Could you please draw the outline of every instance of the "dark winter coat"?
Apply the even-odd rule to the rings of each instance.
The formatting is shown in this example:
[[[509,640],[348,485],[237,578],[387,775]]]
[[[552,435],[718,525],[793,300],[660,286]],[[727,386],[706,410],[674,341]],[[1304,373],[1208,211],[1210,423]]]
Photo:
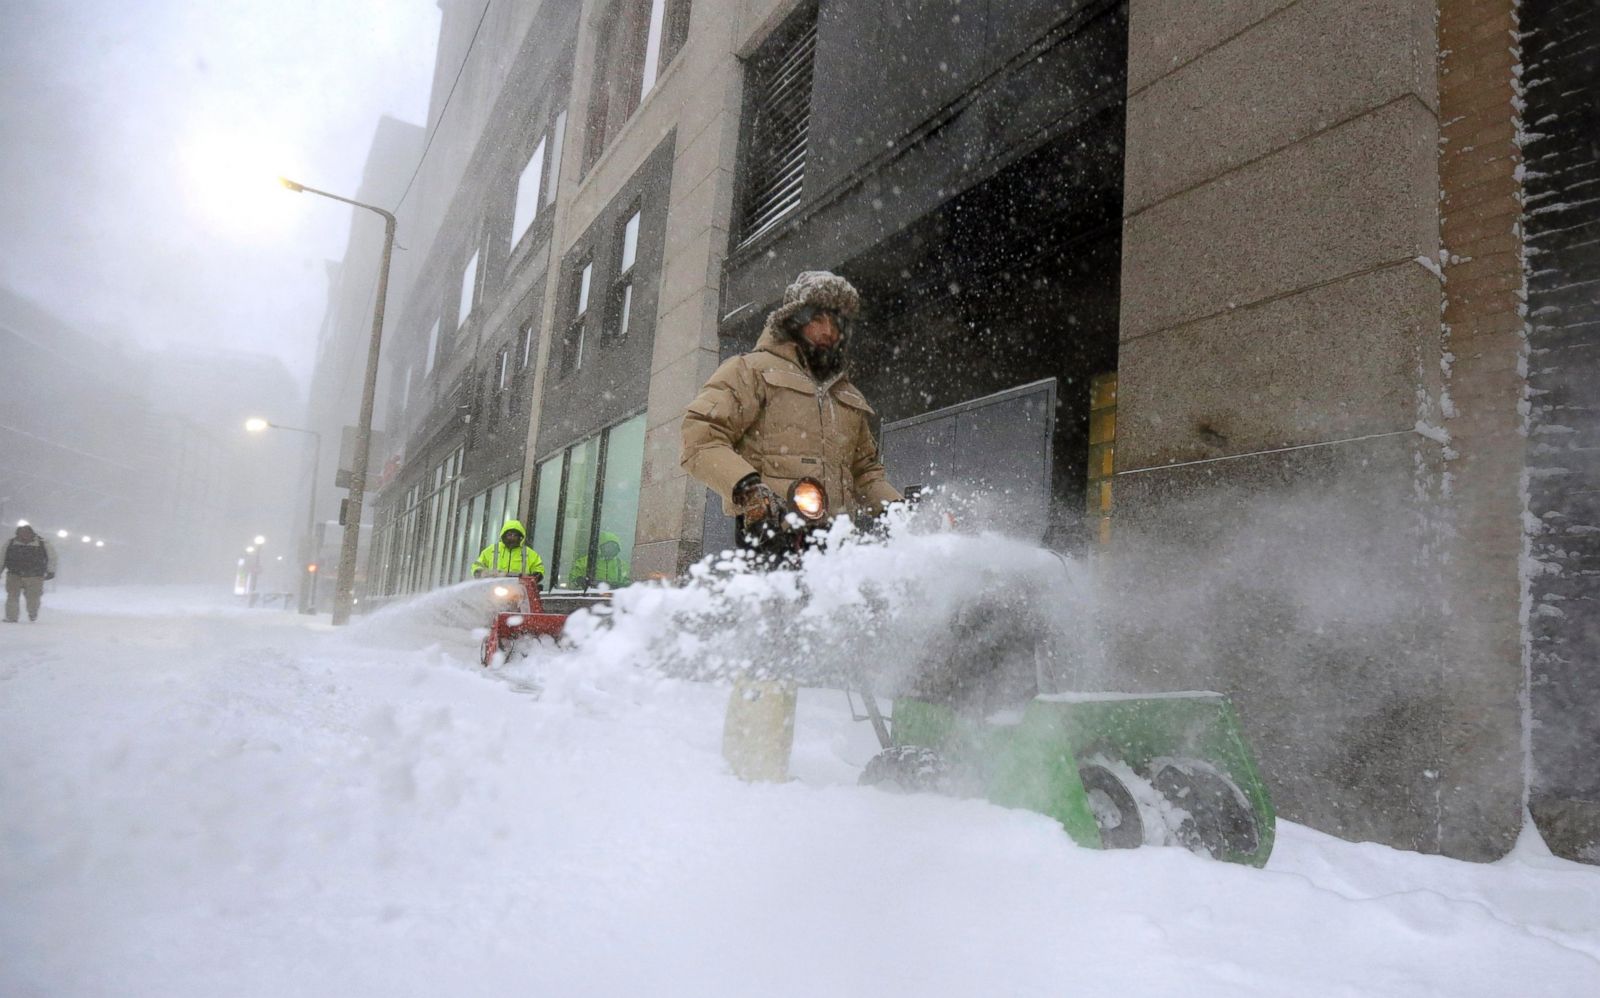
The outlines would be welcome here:
[[[3,565],[6,571],[19,578],[39,578],[55,572],[55,561],[53,549],[42,537],[36,535],[32,541],[24,541],[16,536],[7,541],[4,554]]]

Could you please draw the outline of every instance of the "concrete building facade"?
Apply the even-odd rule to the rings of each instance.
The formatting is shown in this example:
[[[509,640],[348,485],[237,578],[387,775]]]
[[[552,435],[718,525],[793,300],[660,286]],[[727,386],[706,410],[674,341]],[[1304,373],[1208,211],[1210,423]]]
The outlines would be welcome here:
[[[1048,377],[1054,381],[1046,544],[1095,555],[1108,595],[1104,625],[1119,688],[1224,690],[1236,698],[1283,815],[1345,836],[1485,860],[1508,850],[1528,808],[1563,854],[1594,858],[1596,791],[1580,763],[1600,747],[1592,601],[1592,304],[1595,159],[1580,92],[1594,84],[1595,11],[1559,0],[1009,0],[1005,2],[589,0],[487,13],[446,2],[431,145],[400,218],[408,253],[389,353],[390,478],[381,495],[373,593],[409,592],[462,578],[466,558],[512,510],[528,521],[553,585],[583,585],[580,563],[606,533],[625,540],[633,578],[674,578],[699,559],[722,521],[678,464],[682,409],[721,359],[744,349],[798,270],[832,268],[858,284],[866,304],[856,338],[857,380],[889,423]],[[519,222],[514,191],[541,155],[538,215]]]

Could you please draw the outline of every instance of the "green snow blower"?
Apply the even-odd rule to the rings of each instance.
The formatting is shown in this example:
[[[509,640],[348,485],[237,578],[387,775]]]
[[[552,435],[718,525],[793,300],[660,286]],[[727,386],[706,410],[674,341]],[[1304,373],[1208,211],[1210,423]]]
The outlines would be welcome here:
[[[1004,806],[1024,808],[1055,818],[1078,844],[1095,848],[1129,848],[1145,845],[1179,845],[1220,860],[1263,866],[1274,842],[1275,813],[1229,699],[1215,692],[1154,694],[1085,693],[1037,696],[1016,711],[1002,711],[976,722],[960,716],[951,705],[909,698],[895,700],[892,718],[876,717],[873,724],[887,744],[861,774],[862,784],[978,795]],[[878,713],[871,697],[867,696],[867,716]]]

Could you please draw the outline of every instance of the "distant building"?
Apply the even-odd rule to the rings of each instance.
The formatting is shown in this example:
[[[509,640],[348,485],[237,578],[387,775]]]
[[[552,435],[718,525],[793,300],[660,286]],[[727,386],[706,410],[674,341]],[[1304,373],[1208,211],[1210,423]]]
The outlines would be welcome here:
[[[271,404],[298,405],[299,389],[278,360],[255,354],[180,350],[148,351],[125,341],[80,332],[13,292],[0,291],[0,475],[1,516],[13,526],[17,518],[31,519],[51,536],[62,530],[63,564],[76,581],[224,581],[232,577],[237,557],[257,534],[287,545],[290,537],[281,487],[285,460],[273,449],[257,450],[243,432],[243,420]]]
[[[1596,679],[1595,385],[1595,182],[1592,43],[1600,42],[1600,9],[1540,0],[1423,4],[1393,0],[1167,6],[1154,0],[972,2],[588,0],[488,7],[446,1],[430,123],[435,139],[399,214],[405,260],[391,293],[386,405],[389,442],[367,580],[372,594],[409,593],[456,581],[505,516],[520,514],[561,586],[604,531],[627,538],[634,578],[673,577],[721,542],[724,520],[676,464],[682,408],[721,358],[747,348],[786,284],[801,269],[834,268],[860,286],[867,304],[855,341],[858,379],[889,425],[1048,378],[1048,500],[1037,518],[1043,542],[1101,554],[1110,607],[1128,610],[1110,649],[1126,686],[1223,689],[1238,700],[1283,814],[1342,835],[1480,859],[1506,852],[1529,807],[1558,851],[1596,858],[1600,837],[1600,684]]]
[[[312,463],[307,459],[300,490],[315,488],[313,537],[304,537],[304,525],[296,528],[297,571],[304,573],[308,564],[316,564],[330,595],[341,535],[337,523],[340,498],[346,493],[335,485],[343,428],[356,425],[366,369],[375,296],[384,238],[382,220],[370,212],[352,208],[349,236],[343,259],[328,264],[328,304],[319,333],[316,357],[304,420],[293,419],[285,413],[277,418],[317,432],[322,442],[317,482],[311,484]],[[384,207],[394,206],[404,192],[424,145],[423,128],[386,116],[379,119],[363,171],[361,184],[350,196],[359,201]],[[395,273],[403,271],[406,249],[396,251]],[[384,453],[374,453],[374,469],[379,471]]]

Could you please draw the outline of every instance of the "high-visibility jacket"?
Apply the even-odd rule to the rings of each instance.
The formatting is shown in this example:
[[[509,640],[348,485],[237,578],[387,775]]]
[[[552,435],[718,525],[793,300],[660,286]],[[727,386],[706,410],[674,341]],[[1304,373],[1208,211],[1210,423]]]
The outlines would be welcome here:
[[[591,574],[587,554],[578,556],[573,563],[571,584],[580,585],[587,581],[615,586],[625,586],[631,582],[629,562],[621,557],[621,542],[617,534],[602,530],[599,535],[598,554]]]
[[[499,540],[482,551],[473,564],[474,577],[481,575],[543,575],[545,570],[542,558],[526,542],[513,549]],[[501,530],[502,535],[509,530],[515,530],[526,538],[526,533],[520,521],[508,520]]]

